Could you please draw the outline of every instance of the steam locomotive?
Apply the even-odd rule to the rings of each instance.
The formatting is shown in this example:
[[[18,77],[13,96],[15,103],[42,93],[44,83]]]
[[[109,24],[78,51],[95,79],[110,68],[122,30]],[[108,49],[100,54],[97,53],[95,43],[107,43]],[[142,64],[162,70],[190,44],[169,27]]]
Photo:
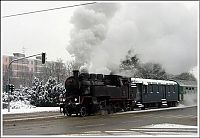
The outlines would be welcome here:
[[[161,107],[176,106],[179,101],[179,90],[178,83],[174,81],[154,80],[150,79],[130,78],[117,75],[109,75],[97,74],[81,73],[77,70],[73,70],[73,76],[66,79],[65,83],[65,87],[66,91],[62,99],[62,104],[59,105],[63,110],[64,115],[70,116],[73,114],[79,115],[83,117],[87,115],[94,114],[100,111],[106,111],[108,114],[120,111],[129,111],[138,108],[144,109],[148,107],[154,106]]]

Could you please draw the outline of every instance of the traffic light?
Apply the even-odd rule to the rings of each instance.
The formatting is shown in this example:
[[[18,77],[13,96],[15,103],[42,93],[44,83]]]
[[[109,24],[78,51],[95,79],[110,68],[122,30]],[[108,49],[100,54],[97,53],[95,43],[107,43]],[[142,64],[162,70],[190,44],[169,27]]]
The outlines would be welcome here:
[[[14,92],[14,86],[15,85],[11,84],[9,86],[10,91],[13,92]]]
[[[42,53],[42,64],[46,64],[45,63],[46,58],[45,60],[46,57],[46,53]]]
[[[10,88],[10,85],[8,83],[6,86],[6,92],[9,92]]]

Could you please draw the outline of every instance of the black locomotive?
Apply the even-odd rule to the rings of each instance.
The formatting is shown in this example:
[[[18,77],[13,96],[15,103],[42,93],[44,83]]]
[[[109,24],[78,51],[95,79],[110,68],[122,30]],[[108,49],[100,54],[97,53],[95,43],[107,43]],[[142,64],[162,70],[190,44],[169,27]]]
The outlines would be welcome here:
[[[137,108],[145,109],[146,107],[153,106],[161,107],[174,106],[179,102],[179,95],[178,84],[174,81],[168,81],[147,79],[131,78],[124,77],[117,75],[90,74],[86,73],[80,73],[76,70],[73,71],[73,76],[67,78],[65,82],[65,86],[66,92],[63,97],[63,102],[59,107],[63,109],[63,113],[70,117],[73,114],[79,115],[83,117],[87,115],[96,113],[99,111],[106,111],[109,113],[120,111],[124,111],[133,110]]]

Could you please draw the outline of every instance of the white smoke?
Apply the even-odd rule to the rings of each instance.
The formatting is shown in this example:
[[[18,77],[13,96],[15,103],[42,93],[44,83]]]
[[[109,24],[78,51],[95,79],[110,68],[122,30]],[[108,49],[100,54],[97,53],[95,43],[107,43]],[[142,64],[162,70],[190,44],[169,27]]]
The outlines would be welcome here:
[[[192,68],[191,69],[189,72],[194,75],[194,77],[198,80],[199,79],[198,74],[198,70],[199,72],[198,66],[195,66]]]
[[[92,54],[101,43],[105,40],[107,33],[110,19],[112,18],[119,7],[119,5],[118,4],[110,3],[100,3],[92,5],[83,7],[82,7],[76,10],[71,20],[71,22],[74,26],[73,30],[71,32],[71,37],[70,44],[67,48],[68,52],[74,56],[77,64],[80,68],[80,66],[84,66],[84,68],[90,68],[92,64],[91,62],[92,56]]]
[[[194,5],[193,6],[190,11],[183,3],[120,3],[120,9],[119,4],[113,3],[100,3],[102,4],[97,4],[80,8],[75,13],[71,20],[74,25],[74,29],[72,30],[70,44],[67,48],[70,54],[74,55],[77,62],[81,65],[87,64],[89,72],[102,73],[117,72],[121,61],[126,55],[128,50],[133,49],[142,62],[154,62],[162,64],[168,73],[176,74],[180,74],[180,72],[188,72],[192,67],[197,65],[197,12],[198,6]]]
[[[167,72],[174,74],[180,74],[180,72],[188,72],[192,66],[197,65],[197,12],[197,6],[193,5],[193,10],[189,11],[183,4],[175,3],[151,3],[132,3],[128,4],[123,4],[120,11],[116,15],[111,22],[107,37],[103,42],[101,47],[103,51],[94,53],[93,61],[101,59],[102,55],[106,56],[103,60],[107,63],[103,63],[108,66],[119,65],[121,60],[127,53],[128,49],[134,49],[136,54],[138,54],[142,62],[154,62],[159,63],[165,68]],[[112,61],[112,65],[108,63]]]
[[[184,98],[183,103],[184,105],[189,106],[197,105],[197,93],[186,93],[188,94],[184,94]]]
[[[88,68],[88,66],[85,62],[85,64],[81,66],[79,70],[81,74],[82,73],[89,73]]]

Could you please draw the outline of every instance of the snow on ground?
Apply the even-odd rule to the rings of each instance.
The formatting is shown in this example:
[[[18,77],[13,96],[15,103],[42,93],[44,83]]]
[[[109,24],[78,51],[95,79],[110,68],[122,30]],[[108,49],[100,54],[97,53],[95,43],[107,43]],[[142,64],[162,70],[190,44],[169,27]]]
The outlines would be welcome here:
[[[11,101],[10,106],[10,112],[8,112],[8,109],[4,109],[0,110],[2,111],[2,114],[9,114],[24,113],[29,113],[36,112],[51,111],[58,111],[61,109],[58,107],[38,107],[31,105],[29,101]]]
[[[59,111],[60,109],[60,107],[37,107],[33,108],[26,108],[14,109],[10,109],[10,112],[8,112],[8,109],[4,109],[2,110],[2,114],[10,114],[23,113],[27,113],[40,112],[44,112]]]
[[[167,136],[172,135],[172,136],[176,135],[187,136],[185,137],[190,136],[197,136],[198,132],[197,131],[198,127],[196,126],[185,125],[177,124],[171,124],[166,123],[162,124],[154,124],[141,127],[144,128],[145,131],[143,131],[145,134],[157,136]]]
[[[197,126],[181,125],[179,124],[171,124],[165,123],[163,124],[154,124],[145,126],[142,128],[197,128]]]
[[[35,106],[31,105],[29,101],[25,100],[23,101],[19,100],[21,101],[11,101],[10,103],[10,107],[13,109],[22,109],[23,108],[24,109],[35,108]]]
[[[192,136],[197,136],[197,126],[193,126],[176,124],[171,124],[166,123],[162,124],[154,124],[140,127],[136,128],[127,129],[117,130],[96,131],[87,131],[83,133],[78,134],[60,135],[59,136],[97,136],[125,136],[129,137],[136,136],[142,137],[151,136],[181,136],[185,137]]]

